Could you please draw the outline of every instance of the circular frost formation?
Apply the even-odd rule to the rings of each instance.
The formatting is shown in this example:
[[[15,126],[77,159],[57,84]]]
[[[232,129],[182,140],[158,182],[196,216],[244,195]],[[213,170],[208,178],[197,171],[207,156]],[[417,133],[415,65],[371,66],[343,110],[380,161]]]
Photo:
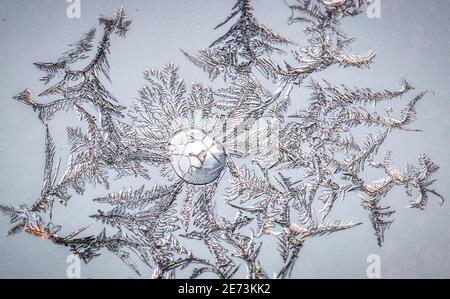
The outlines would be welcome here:
[[[185,181],[191,184],[200,185],[204,185],[215,181],[220,175],[224,168],[226,159],[225,152],[222,146],[202,131],[198,129],[186,129],[175,134],[170,141],[169,148],[172,166],[176,174]]]

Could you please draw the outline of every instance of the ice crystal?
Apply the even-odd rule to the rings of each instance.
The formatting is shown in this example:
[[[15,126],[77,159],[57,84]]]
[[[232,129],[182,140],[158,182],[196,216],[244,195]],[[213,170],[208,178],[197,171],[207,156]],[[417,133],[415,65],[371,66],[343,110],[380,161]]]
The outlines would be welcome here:
[[[188,129],[175,134],[170,141],[169,145],[169,149],[173,168],[177,175],[188,183],[192,184],[203,185],[211,183],[217,179],[225,166],[225,153],[223,147],[216,141],[200,130],[196,129]]]

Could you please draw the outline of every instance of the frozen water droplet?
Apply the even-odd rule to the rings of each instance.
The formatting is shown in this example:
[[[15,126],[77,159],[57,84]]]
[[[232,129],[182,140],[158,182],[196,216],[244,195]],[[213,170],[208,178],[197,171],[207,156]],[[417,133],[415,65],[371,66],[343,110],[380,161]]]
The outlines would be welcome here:
[[[198,185],[203,185],[208,184],[216,180],[224,169],[226,157],[223,146],[207,135],[203,131],[196,129],[186,129],[176,133],[171,139],[169,146],[172,167],[178,176],[188,183]]]

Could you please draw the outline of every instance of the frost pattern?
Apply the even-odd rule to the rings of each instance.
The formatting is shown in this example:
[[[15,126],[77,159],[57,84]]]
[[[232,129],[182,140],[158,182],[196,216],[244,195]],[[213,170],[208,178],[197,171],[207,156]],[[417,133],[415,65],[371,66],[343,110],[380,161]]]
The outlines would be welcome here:
[[[65,247],[88,262],[106,250],[116,255],[139,275],[136,259],[155,270],[152,278],[172,278],[181,273],[194,279],[210,272],[222,279],[245,275],[248,279],[273,277],[265,268],[259,254],[267,242],[277,242],[281,265],[275,276],[289,278],[308,239],[353,228],[361,223],[331,218],[334,207],[352,193],[360,195],[362,207],[367,210],[378,244],[382,246],[386,231],[393,222],[394,210],[387,205],[389,191],[398,186],[404,187],[408,196],[419,195],[410,201],[409,208],[425,209],[430,197],[443,198],[432,187],[432,176],[439,168],[425,155],[419,155],[417,165],[408,164],[404,170],[396,170],[390,154],[380,159],[376,154],[389,135],[412,132],[417,104],[428,92],[419,92],[396,113],[387,107],[384,113],[368,108],[399,101],[414,90],[404,78],[397,90],[376,90],[352,87],[316,79],[315,75],[332,66],[347,68],[368,68],[374,61],[376,53],[352,54],[346,51],[354,40],[340,30],[342,20],[362,14],[368,4],[365,0],[322,1],[299,0],[290,6],[289,24],[302,24],[308,43],[302,47],[264,25],[256,18],[250,0],[237,0],[229,16],[215,28],[220,29],[231,23],[229,29],[206,49],[194,54],[183,53],[214,80],[225,79],[226,88],[216,89],[194,82],[188,91],[175,65],[169,64],[159,70],[151,69],[144,72],[147,83],[140,91],[136,104],[125,110],[101,82],[110,79],[108,58],[113,38],[125,36],[131,25],[122,8],[112,18],[99,17],[99,28],[93,28],[54,62],[34,63],[44,74],[42,81],[49,86],[39,97],[56,96],[57,100],[41,104],[28,89],[13,98],[32,107],[45,126],[46,138],[44,179],[42,191],[33,205],[14,207],[0,204],[0,210],[12,219],[8,236],[22,231]],[[228,182],[221,176],[207,185],[193,185],[177,177],[171,167],[169,144],[174,133],[198,124],[211,136],[221,137],[227,150],[225,170]],[[116,231],[110,236],[106,229],[97,234],[89,234],[86,227],[64,234],[60,226],[52,222],[53,204],[65,204],[75,196],[81,196],[88,186],[98,184],[110,188],[112,172],[119,177],[131,175],[152,179],[155,167],[168,184],[110,193],[93,201],[112,207],[90,217]],[[55,146],[49,124],[54,114],[71,109],[80,116],[84,128],[66,128],[72,153],[62,172],[60,159],[55,161]],[[236,151],[226,143],[249,143],[253,137],[234,133],[268,117],[276,120],[279,148],[273,150],[269,141],[256,149],[243,147]],[[308,107],[293,113],[288,111],[292,101],[299,101],[292,92],[302,87],[310,91]],[[378,169],[384,176],[375,182],[366,181],[363,174],[366,168]],[[235,216],[230,218],[221,215],[217,208],[219,202],[225,203]],[[362,141],[354,137],[354,130],[361,127],[371,130]],[[187,239],[205,248],[209,255],[200,254],[197,246],[189,248],[184,245]],[[237,130],[223,135],[223,125],[231,123]],[[95,49],[94,40],[100,27],[102,34]],[[88,112],[88,106],[96,108],[98,117]],[[217,194],[221,185],[226,185],[226,194]],[[289,63],[281,59],[289,55],[296,63]],[[85,67],[76,69],[83,62]]]

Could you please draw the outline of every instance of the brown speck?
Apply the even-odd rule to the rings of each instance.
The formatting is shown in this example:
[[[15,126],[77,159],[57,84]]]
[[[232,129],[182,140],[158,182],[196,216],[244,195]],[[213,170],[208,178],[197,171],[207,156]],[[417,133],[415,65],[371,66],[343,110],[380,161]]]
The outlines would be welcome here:
[[[40,226],[34,225],[30,225],[25,228],[25,231],[39,238],[43,239],[47,239],[49,238],[49,234],[39,227]]]

